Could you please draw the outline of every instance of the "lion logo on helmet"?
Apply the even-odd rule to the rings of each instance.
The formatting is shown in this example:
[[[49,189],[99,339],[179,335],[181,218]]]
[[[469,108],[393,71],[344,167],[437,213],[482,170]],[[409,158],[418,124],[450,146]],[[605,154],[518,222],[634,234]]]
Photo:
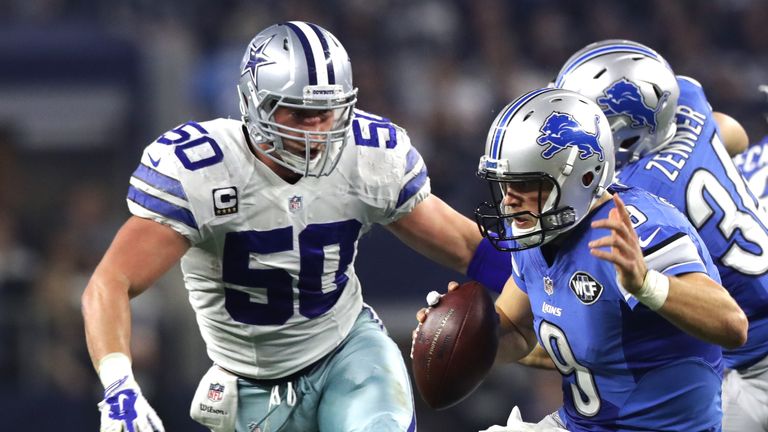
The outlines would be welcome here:
[[[572,115],[555,111],[549,115],[540,129],[541,134],[536,141],[539,145],[550,145],[540,154],[546,159],[550,159],[559,152],[570,147],[576,147],[579,151],[579,158],[584,160],[596,154],[601,162],[604,158],[604,152],[599,142],[600,132],[599,127],[599,117],[595,115],[595,126],[596,132],[592,134],[584,130],[582,126],[576,121]]]
[[[604,97],[597,98],[597,102],[603,107],[606,116],[626,115],[630,118],[632,122],[630,126],[633,128],[648,127],[651,134],[655,132],[657,125],[656,115],[661,109],[670,95],[670,91],[665,91],[661,96],[655,110],[650,108],[645,102],[639,87],[635,84],[623,77],[604,90]]]

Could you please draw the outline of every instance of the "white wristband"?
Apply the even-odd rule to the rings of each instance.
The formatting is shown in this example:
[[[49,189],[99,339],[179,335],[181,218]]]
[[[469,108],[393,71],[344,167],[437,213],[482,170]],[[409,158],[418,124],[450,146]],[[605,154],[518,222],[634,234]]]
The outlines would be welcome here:
[[[635,295],[636,299],[655,312],[662,307],[668,297],[670,281],[668,277],[655,270],[648,270],[643,281],[642,287]]]
[[[121,352],[113,352],[102,357],[98,365],[98,372],[102,385],[106,388],[125,376],[129,376],[129,379],[133,379],[133,375],[131,365],[131,361],[127,355]]]

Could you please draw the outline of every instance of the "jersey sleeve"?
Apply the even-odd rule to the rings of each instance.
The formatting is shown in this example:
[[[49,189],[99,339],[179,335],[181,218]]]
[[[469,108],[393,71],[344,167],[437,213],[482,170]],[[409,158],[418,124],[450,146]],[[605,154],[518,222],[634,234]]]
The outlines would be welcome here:
[[[412,146],[410,139],[407,134],[402,128],[396,127],[396,132],[399,145],[403,147],[398,151],[403,169],[403,176],[399,179],[397,198],[391,206],[389,213],[389,219],[392,221],[396,220],[413,210],[413,208],[430,195],[431,188],[426,165],[422,157],[416,148]]]
[[[166,225],[188,238],[193,245],[200,240],[200,230],[187,193],[185,189],[180,175],[182,171],[177,158],[173,151],[173,146],[160,143],[156,141],[145,148],[140,163],[131,176],[126,200],[130,211],[133,215]]]
[[[699,236],[693,229],[687,230],[683,227],[672,225],[646,223],[637,228],[638,235],[645,262],[649,270],[655,270],[668,276],[674,276],[697,272],[708,274],[711,278],[719,282],[720,278],[714,265]],[[622,292],[630,307],[634,308],[638,303],[637,299],[629,294],[621,287]]]
[[[358,154],[357,167],[359,183],[356,187],[361,198],[369,205],[371,218],[375,223],[388,224],[411,212],[416,206],[430,195],[430,182],[426,166],[422,157],[418,151],[412,144],[406,131],[382,117],[356,110],[356,117],[352,126],[355,146]]]
[[[528,292],[523,273],[519,264],[522,262],[522,253],[513,252],[510,255],[512,270],[511,274],[516,284],[520,290],[527,294]]]

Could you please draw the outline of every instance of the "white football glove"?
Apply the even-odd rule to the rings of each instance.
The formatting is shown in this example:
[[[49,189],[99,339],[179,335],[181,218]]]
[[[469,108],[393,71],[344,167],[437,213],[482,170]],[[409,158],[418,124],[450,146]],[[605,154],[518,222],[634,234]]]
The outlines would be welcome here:
[[[519,408],[515,406],[509,415],[506,426],[494,425],[487,429],[478,432],[569,432],[566,430],[561,428],[545,425],[541,425],[534,423],[523,422]]]
[[[101,415],[101,432],[165,432],[162,422],[142,394],[140,389],[133,377],[128,357],[120,353],[107,354],[100,363],[99,374],[105,386],[104,399],[98,405]],[[108,381],[116,375],[120,375],[116,380]]]

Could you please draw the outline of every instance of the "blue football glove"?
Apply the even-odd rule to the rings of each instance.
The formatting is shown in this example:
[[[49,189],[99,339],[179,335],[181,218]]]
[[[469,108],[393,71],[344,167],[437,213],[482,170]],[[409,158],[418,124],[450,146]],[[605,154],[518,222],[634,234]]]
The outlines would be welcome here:
[[[103,401],[98,404],[101,414],[101,432],[164,432],[163,424],[154,410],[143,396],[136,382],[128,375],[108,387]]]
[[[117,354],[116,358],[111,358],[105,366],[105,361],[101,362],[100,375],[104,383],[104,378],[113,377],[117,374],[123,373],[118,378],[109,384],[105,384],[104,398],[98,405],[101,415],[101,432],[165,432],[162,422],[142,394],[133,376],[127,356]]]

